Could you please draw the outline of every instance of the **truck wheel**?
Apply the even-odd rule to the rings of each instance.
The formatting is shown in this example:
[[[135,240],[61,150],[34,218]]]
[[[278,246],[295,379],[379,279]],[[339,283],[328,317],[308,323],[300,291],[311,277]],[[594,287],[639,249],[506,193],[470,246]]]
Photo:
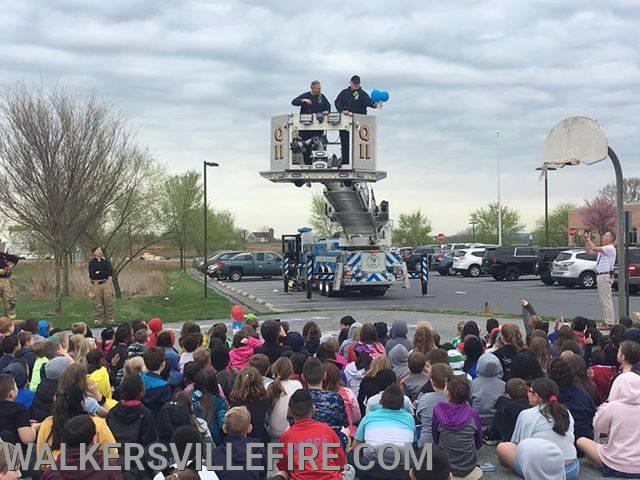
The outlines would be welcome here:
[[[239,282],[242,278],[243,275],[242,270],[236,269],[233,270],[229,272],[229,277],[231,281],[235,282]]]
[[[334,286],[332,282],[327,282],[327,287],[326,296],[329,297],[334,297],[336,296],[336,292],[333,290],[333,286]]]
[[[458,273],[457,272],[453,267],[451,267],[448,272],[449,275],[454,276]]]
[[[510,268],[509,266],[505,272],[505,279],[508,281],[517,281],[520,275],[520,271],[517,267],[511,266]]]
[[[552,277],[548,276],[542,276],[541,279],[542,283],[549,286],[552,285],[554,285],[555,281]]]
[[[326,283],[325,281],[321,281],[319,284],[319,291],[321,296],[326,296],[327,294],[326,287]]]
[[[473,265],[469,267],[468,272],[468,276],[475,278],[479,277],[481,273],[480,267],[477,265]]]
[[[583,272],[578,279],[578,283],[581,288],[586,289],[591,289],[595,287],[597,283],[596,277],[593,272]]]
[[[438,273],[443,276],[447,276],[449,275],[449,271],[448,270],[444,270],[440,269],[439,271],[438,269]]]

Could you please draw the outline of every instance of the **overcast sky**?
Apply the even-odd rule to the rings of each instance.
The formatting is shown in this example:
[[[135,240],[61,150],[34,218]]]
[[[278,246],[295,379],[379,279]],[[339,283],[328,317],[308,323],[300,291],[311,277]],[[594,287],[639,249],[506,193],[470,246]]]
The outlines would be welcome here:
[[[24,81],[86,92],[93,90],[127,112],[140,142],[166,163],[171,173],[200,168],[204,159],[218,161],[223,167],[211,172],[210,202],[235,214],[238,224],[251,230],[267,224],[284,234],[308,223],[311,190],[267,182],[257,172],[269,168],[269,117],[293,110],[289,102],[318,78],[331,103],[353,74],[360,74],[365,89],[387,89],[391,98],[378,115],[379,168],[388,171],[388,178],[375,186],[376,198],[389,200],[393,217],[419,208],[431,218],[434,230],[451,234],[466,227],[470,211],[496,199],[496,130],[501,132],[502,202],[518,209],[529,228],[543,213],[543,185],[534,170],[540,163],[542,145],[547,131],[565,116],[584,115],[597,118],[619,156],[626,176],[639,175],[640,47],[637,38],[640,16],[638,0],[440,1],[297,2],[290,0],[201,1],[117,0],[90,2],[83,0],[0,0],[0,87]],[[566,168],[550,175],[550,202],[582,201],[614,178],[609,161],[589,167]]]

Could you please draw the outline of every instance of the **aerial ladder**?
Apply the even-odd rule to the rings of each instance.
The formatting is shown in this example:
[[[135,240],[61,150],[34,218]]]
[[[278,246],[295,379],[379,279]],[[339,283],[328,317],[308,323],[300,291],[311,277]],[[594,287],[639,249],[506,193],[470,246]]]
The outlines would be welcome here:
[[[373,191],[368,185],[386,178],[386,172],[377,169],[376,116],[336,113],[325,114],[289,114],[276,116],[271,119],[271,140],[270,169],[259,173],[265,178],[276,183],[293,183],[297,188],[322,183],[327,216],[339,226],[340,234],[338,238],[317,238],[309,228],[302,228],[296,235],[283,235],[283,273],[286,290],[306,289],[309,297],[311,289],[318,289],[321,295],[332,296],[346,291],[357,290],[366,295],[381,296],[393,285],[409,287],[409,273],[399,254],[391,249],[392,225],[389,216],[389,204],[385,201],[377,202]],[[331,146],[340,146],[339,133],[349,142],[340,149],[340,155],[330,152]]]

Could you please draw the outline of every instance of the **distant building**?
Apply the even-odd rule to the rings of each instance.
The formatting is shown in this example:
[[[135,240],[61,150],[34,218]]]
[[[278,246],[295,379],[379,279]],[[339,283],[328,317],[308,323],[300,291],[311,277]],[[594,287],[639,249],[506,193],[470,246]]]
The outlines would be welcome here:
[[[629,227],[630,235],[630,245],[638,245],[638,231],[640,228],[640,203],[631,204],[625,205],[624,210],[630,212],[631,218],[631,222]],[[585,229],[586,227],[582,222],[582,208],[569,209],[568,216],[568,224],[569,228],[575,228],[576,230]],[[575,242],[575,237],[571,236],[567,231],[568,243],[569,246],[573,246]],[[599,242],[600,240],[598,235],[594,235],[596,240]]]
[[[269,228],[269,231],[257,232],[250,232],[247,236],[246,240],[251,243],[273,243],[275,240],[275,233],[273,228]]]

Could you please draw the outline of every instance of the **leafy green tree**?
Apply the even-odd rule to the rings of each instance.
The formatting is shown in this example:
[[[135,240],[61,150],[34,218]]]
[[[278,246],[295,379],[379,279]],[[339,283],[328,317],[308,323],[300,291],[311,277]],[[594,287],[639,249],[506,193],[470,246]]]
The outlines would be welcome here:
[[[568,227],[569,229],[568,218],[569,210],[576,207],[573,203],[567,202],[558,205],[549,212],[549,246],[563,246],[567,245],[568,239]],[[545,219],[543,215],[536,222],[536,227],[533,233],[534,237],[534,245],[545,246]]]
[[[327,238],[335,237],[339,231],[339,226],[330,219],[326,214],[326,208],[327,204],[323,194],[315,194],[312,196],[311,213],[311,217],[309,221],[316,236]]]
[[[415,247],[432,242],[431,234],[432,230],[431,224],[427,216],[422,214],[420,210],[414,212],[407,214],[401,214],[397,222],[397,227],[394,228],[392,236],[394,243],[404,246],[411,246]]]
[[[178,249],[181,269],[186,269],[185,258],[188,251],[198,245],[202,236],[197,235],[201,232],[203,191],[199,172],[194,171],[188,171],[184,173],[171,176],[166,180],[160,204],[161,211],[167,233],[166,237],[170,244]]]
[[[478,209],[472,212],[470,218],[471,221],[476,221],[476,242],[481,243],[497,243],[498,239],[498,207],[497,203],[489,203],[486,207]],[[503,204],[501,209],[502,225],[502,236],[503,244],[513,234],[518,233],[524,230],[525,226],[521,221],[520,214],[517,210],[512,209]]]

